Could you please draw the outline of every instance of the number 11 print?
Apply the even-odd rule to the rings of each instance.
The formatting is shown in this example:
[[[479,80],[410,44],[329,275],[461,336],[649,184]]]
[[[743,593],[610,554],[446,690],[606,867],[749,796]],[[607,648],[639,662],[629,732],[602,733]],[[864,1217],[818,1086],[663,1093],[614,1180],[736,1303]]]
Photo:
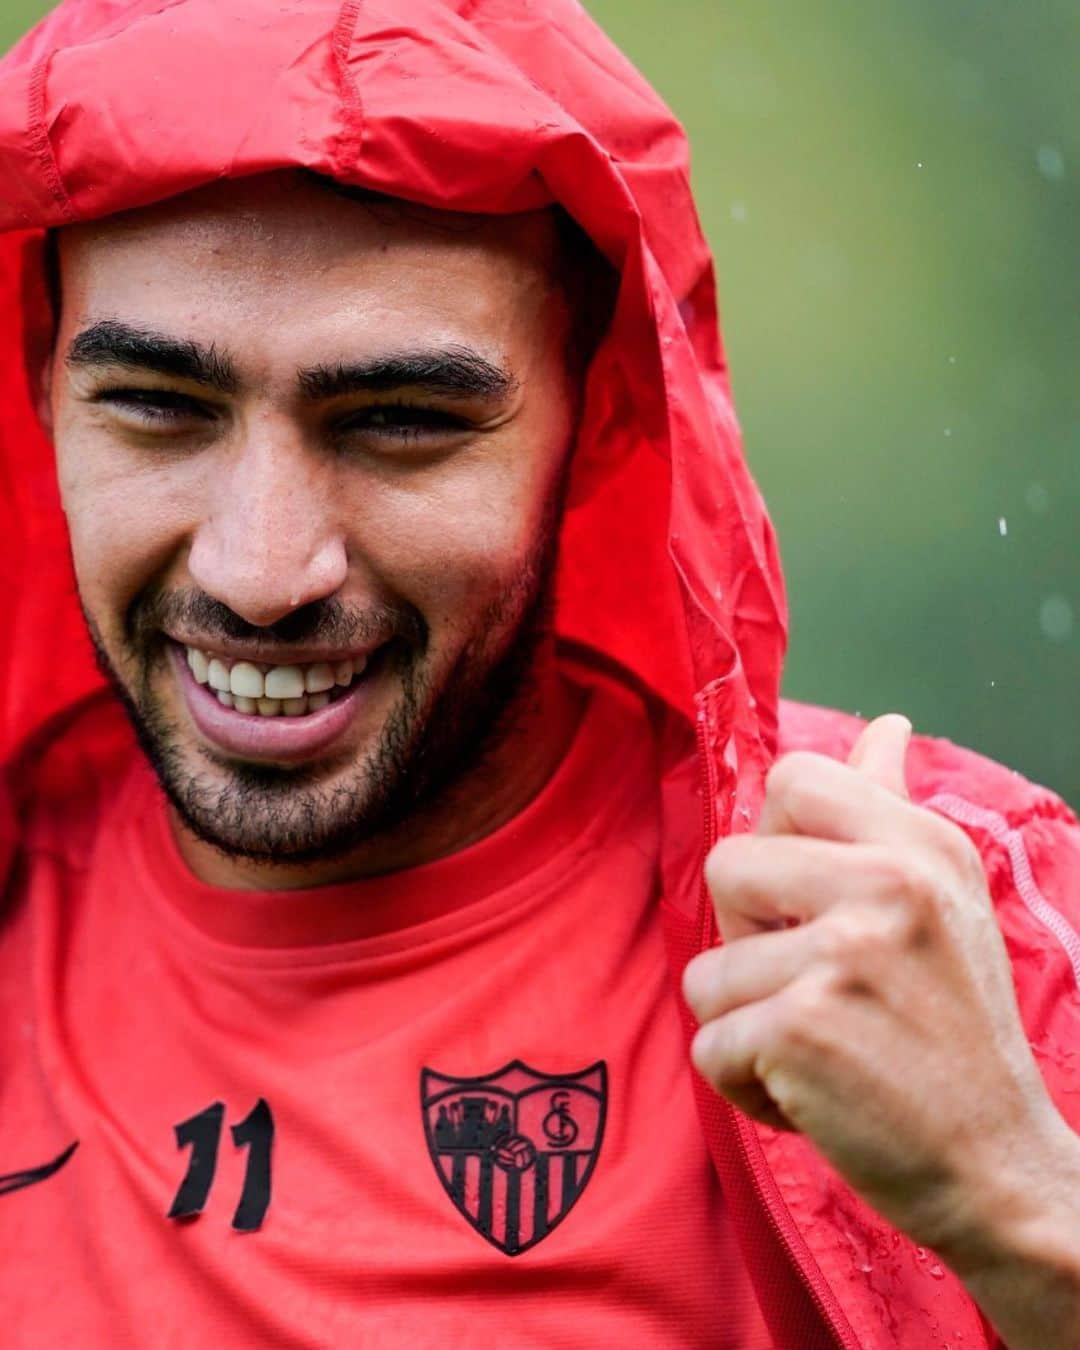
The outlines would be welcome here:
[[[192,1147],[187,1170],[168,1213],[168,1218],[185,1219],[201,1213],[207,1203],[215,1174],[225,1110],[224,1103],[217,1102],[174,1127],[178,1147]],[[271,1198],[271,1149],[274,1133],[273,1117],[267,1102],[261,1097],[244,1120],[230,1129],[234,1146],[248,1149],[244,1181],[239,1201],[232,1220],[232,1227],[239,1231],[255,1231],[261,1226]]]

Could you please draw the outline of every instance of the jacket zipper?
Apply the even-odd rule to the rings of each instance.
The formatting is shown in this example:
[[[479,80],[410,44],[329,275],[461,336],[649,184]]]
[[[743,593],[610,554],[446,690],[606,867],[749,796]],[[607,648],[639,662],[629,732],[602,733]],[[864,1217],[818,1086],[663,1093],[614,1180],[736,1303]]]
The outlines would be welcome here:
[[[779,1242],[798,1274],[822,1320],[841,1350],[861,1350],[836,1297],[791,1219],[774,1211],[762,1179],[771,1174],[760,1144],[750,1131],[752,1127],[740,1128],[736,1117],[735,1131],[739,1154],[752,1182],[758,1202]],[[698,753],[702,779],[704,826],[704,852],[706,856],[717,841],[715,774],[707,740],[707,721],[710,716],[706,699],[702,697],[695,723]],[[702,901],[701,912],[702,918],[698,933],[698,950],[705,950],[712,937],[710,919],[712,902],[702,873],[700,888]]]

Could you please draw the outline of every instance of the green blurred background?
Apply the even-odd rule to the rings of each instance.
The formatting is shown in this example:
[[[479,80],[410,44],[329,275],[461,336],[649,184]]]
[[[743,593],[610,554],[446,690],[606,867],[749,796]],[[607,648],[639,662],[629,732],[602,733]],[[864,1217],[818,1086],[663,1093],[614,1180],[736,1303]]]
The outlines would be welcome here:
[[[700,209],[717,258],[727,341],[748,452],[779,529],[791,592],[792,638],[785,693],[869,714],[900,708],[925,730],[971,744],[1080,801],[1080,722],[1075,715],[1080,634],[1080,553],[1075,536],[1080,487],[1080,118],[1076,94],[1080,7],[1074,0],[784,0],[590,0],[591,11],[665,96],[690,131]],[[0,46],[8,43],[49,7],[34,0],[0,0]]]

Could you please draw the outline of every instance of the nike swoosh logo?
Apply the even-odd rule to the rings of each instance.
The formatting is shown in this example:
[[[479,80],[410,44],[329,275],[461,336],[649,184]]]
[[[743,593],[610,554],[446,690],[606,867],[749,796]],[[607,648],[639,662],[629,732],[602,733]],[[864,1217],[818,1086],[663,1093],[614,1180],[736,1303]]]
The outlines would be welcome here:
[[[38,1167],[0,1176],[0,1195],[18,1190],[46,1180],[60,1170],[67,1162],[78,1147],[77,1140],[55,1159],[50,1162]]]

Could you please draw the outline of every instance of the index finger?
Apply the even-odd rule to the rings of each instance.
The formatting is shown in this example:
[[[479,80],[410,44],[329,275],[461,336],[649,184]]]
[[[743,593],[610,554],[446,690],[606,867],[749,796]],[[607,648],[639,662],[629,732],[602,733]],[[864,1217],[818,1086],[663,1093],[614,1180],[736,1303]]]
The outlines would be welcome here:
[[[853,767],[812,751],[795,751],[776,761],[766,778],[766,795],[756,831],[760,835],[796,834],[849,843],[927,844],[935,838],[944,824],[933,813],[906,800]]]

